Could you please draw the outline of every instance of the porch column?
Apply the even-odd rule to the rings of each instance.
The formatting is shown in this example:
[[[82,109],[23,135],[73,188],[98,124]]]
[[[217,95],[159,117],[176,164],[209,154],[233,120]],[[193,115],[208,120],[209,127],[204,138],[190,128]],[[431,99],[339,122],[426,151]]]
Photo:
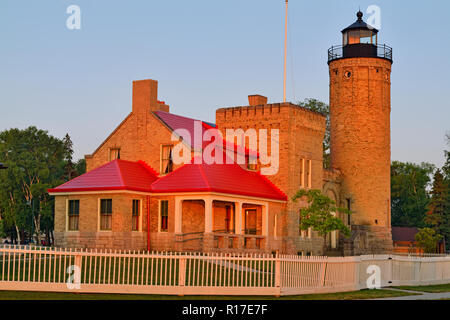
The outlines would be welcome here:
[[[177,197],[175,199],[175,234],[181,234],[182,232],[182,202],[183,200]]]
[[[269,229],[268,228],[269,224],[268,220],[268,205],[266,204],[261,206],[262,214],[262,236],[263,236],[267,237],[269,233]]]
[[[213,203],[213,199],[211,198],[206,198],[204,199],[205,205],[205,233],[212,233],[213,227]]]
[[[237,234],[241,235],[242,233],[242,202],[235,202],[235,234]]]

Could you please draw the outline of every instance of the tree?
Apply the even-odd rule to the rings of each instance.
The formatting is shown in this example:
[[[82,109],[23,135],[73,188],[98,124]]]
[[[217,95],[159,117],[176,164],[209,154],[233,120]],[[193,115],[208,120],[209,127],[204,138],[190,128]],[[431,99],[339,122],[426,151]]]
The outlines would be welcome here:
[[[80,159],[76,162],[75,167],[75,172],[76,176],[72,177],[74,178],[75,177],[83,174],[86,173],[86,160],[84,159]]]
[[[391,167],[391,203],[392,225],[406,227],[424,227],[424,219],[429,199],[427,191],[430,181],[430,176],[434,170],[434,166],[427,163],[423,163],[419,165],[411,163],[404,163],[393,160]]]
[[[0,157],[9,169],[0,173],[0,211],[5,218],[6,224],[15,227],[19,243],[25,233],[36,233],[37,241],[40,242],[41,226],[41,219],[43,215],[52,215],[49,211],[53,204],[54,199],[47,194],[47,189],[63,183],[66,163],[67,150],[64,145],[63,141],[49,135],[47,131],[39,130],[35,127],[30,127],[24,130],[12,129],[0,132]]]
[[[73,158],[73,144],[70,137],[68,133],[67,132],[65,136],[63,139],[64,155],[65,165],[65,176],[66,180],[71,180],[76,170],[74,167]]]
[[[437,243],[442,239],[441,235],[436,234],[435,230],[434,230],[430,228],[423,228],[418,230],[420,231],[415,235],[415,239],[418,245],[424,252],[425,253],[436,253],[437,249]]]
[[[428,211],[424,221],[433,228],[436,233],[443,236],[446,241],[450,240],[450,214],[449,189],[439,168],[434,175],[433,187],[431,193],[431,198],[428,207]]]
[[[324,251],[326,251],[326,235],[335,230],[342,232],[346,237],[350,236],[350,229],[344,224],[342,220],[332,214],[337,212],[350,214],[349,209],[337,207],[335,201],[322,194],[321,191],[316,189],[308,190],[301,189],[296,193],[292,199],[295,203],[300,198],[306,197],[308,203],[308,207],[302,208],[300,211],[300,224],[299,226],[300,230],[307,230],[310,228],[318,233],[324,240]]]
[[[326,116],[326,129],[324,138],[323,143],[323,164],[324,168],[330,168],[330,127],[331,129],[330,120],[330,110],[329,105],[316,99],[308,98],[298,104],[303,107],[313,111],[318,112]]]

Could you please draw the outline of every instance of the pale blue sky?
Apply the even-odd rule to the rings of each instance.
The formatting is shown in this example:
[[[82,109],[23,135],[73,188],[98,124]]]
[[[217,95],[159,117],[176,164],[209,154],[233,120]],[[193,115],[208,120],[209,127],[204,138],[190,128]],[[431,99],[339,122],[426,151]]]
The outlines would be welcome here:
[[[67,131],[72,137],[77,159],[92,152],[131,110],[131,81],[137,79],[153,78],[159,81],[159,99],[167,102],[174,113],[214,122],[216,108],[247,104],[247,95],[256,93],[268,96],[270,102],[282,101],[283,44],[284,36],[284,0],[234,0],[148,1],[64,0],[42,1],[0,0],[0,130],[15,127],[24,128],[32,124],[62,138]],[[312,97],[328,102],[328,83],[327,48],[341,43],[340,30],[354,22],[358,6],[363,12],[373,3],[381,8],[381,27],[379,41],[394,48],[394,62],[392,74],[392,160],[417,162],[426,161],[439,165],[443,164],[444,135],[450,128],[450,2],[446,0],[424,1],[322,1],[290,0],[290,31],[292,62],[288,67],[288,99],[293,102]],[[67,30],[66,25],[66,9],[71,3],[81,7],[81,30]]]

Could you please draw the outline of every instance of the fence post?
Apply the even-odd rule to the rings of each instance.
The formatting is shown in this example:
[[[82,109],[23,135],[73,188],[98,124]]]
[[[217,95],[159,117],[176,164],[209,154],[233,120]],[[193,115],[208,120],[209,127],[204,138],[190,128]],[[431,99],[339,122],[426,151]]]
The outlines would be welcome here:
[[[277,252],[275,259],[275,285],[278,294],[275,296],[279,297],[281,292],[281,260]]]
[[[179,265],[178,284],[180,291],[179,296],[184,296],[184,288],[186,280],[186,258],[183,256],[179,256]]]
[[[320,277],[320,283],[319,285],[323,287],[325,286],[325,280],[327,264],[327,261],[323,258],[324,260],[322,262],[322,267]]]
[[[356,290],[361,290],[363,287],[360,282],[361,262],[361,257],[355,257],[357,256],[353,257],[355,268],[355,272],[354,277],[355,275],[354,281]]]
[[[391,286],[393,283],[393,257],[390,255],[388,255],[388,273],[387,284],[386,286]]]

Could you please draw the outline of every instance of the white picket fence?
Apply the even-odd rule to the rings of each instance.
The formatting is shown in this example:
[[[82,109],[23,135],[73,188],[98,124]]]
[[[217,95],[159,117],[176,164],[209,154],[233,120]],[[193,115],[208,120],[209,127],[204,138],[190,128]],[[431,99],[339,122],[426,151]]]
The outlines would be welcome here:
[[[450,257],[412,257],[385,255],[350,257],[306,257],[283,255],[276,256],[257,254],[238,255],[234,254],[218,254],[120,251],[108,250],[78,250],[51,248],[15,246],[2,246],[0,250],[0,290],[12,290],[101,293],[165,294],[170,295],[284,295],[335,292],[358,290],[367,286],[367,280],[373,271],[379,272],[381,282],[381,286],[450,283]]]

